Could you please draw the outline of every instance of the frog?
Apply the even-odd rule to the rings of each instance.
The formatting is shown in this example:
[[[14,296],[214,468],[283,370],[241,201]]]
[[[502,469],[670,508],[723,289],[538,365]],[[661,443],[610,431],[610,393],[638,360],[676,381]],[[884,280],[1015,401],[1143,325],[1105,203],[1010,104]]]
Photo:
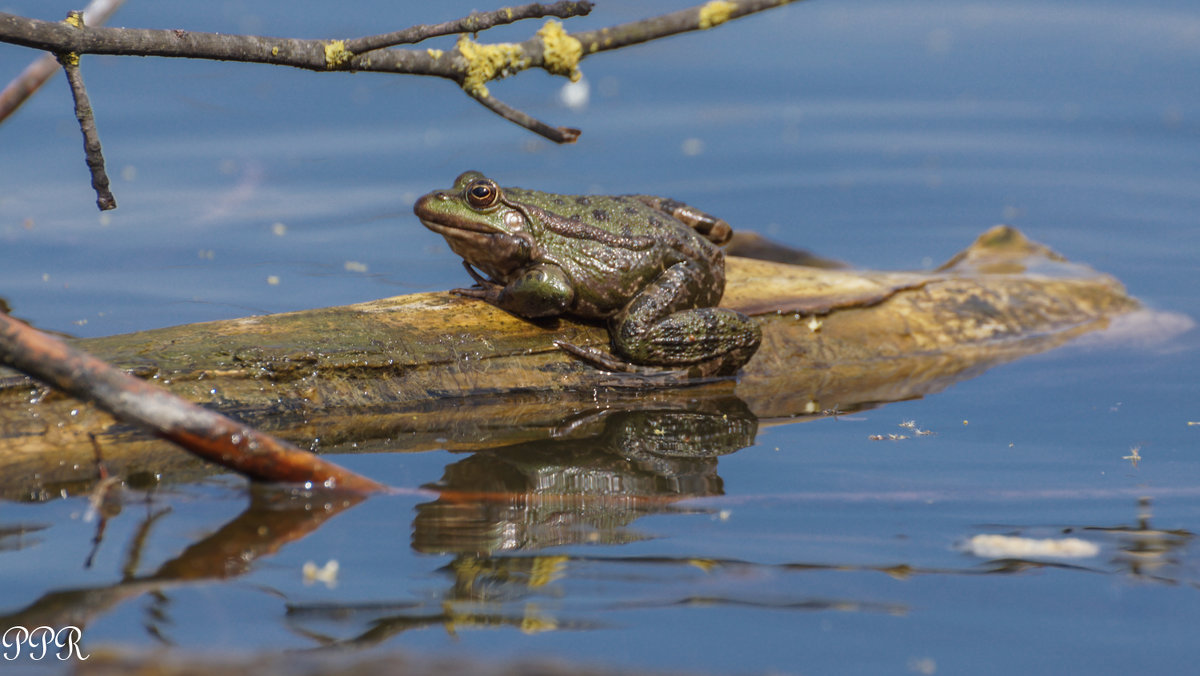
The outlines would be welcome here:
[[[459,174],[449,190],[435,190],[416,200],[413,210],[423,225],[444,237],[475,283],[474,287],[453,289],[454,295],[481,300],[530,321],[563,316],[607,323],[612,352],[556,340],[559,349],[600,369],[612,372],[682,371],[692,376],[729,376],[737,373],[755,353],[763,339],[760,326],[744,314],[718,306],[725,288],[724,254],[720,246],[733,236],[729,223],[681,202],[650,195],[566,195],[505,186],[475,170]]]

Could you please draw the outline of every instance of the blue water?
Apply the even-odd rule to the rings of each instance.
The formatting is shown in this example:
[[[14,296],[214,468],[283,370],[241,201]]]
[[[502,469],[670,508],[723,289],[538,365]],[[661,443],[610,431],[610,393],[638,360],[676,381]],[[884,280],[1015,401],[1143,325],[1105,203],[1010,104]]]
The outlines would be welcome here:
[[[475,167],[508,184],[566,192],[668,194],[778,240],[872,268],[918,269],[939,265],[994,223],[1007,222],[1069,257],[1115,275],[1152,309],[1200,317],[1200,8],[1189,2],[892,2],[826,0],[799,4],[713,30],[589,58],[582,65],[592,93],[583,111],[559,103],[560,80],[531,72],[491,86],[496,97],[552,123],[584,129],[578,145],[558,148],[490,115],[448,82],[367,74],[317,74],[262,66],[108,57],[85,58],[83,63],[120,209],[97,214],[64,81],[57,79],[0,128],[0,296],[35,325],[82,336],[354,302],[465,284],[457,258],[410,214],[414,198]],[[1200,342],[1196,333],[1149,325],[1005,365],[929,398],[802,424],[761,424],[753,445],[716,461],[720,492],[627,514],[621,538],[501,551],[491,560],[558,571],[536,586],[520,574],[488,582],[486,602],[455,592],[454,555],[414,550],[430,494],[370,499],[228,581],[185,584],[117,604],[87,625],[85,642],[149,648],[165,642],[192,651],[310,649],[314,631],[345,639],[388,617],[412,620],[374,647],[490,660],[545,656],[592,664],[702,673],[1187,673],[1197,659],[1200,499]],[[135,490],[108,526],[93,567],[83,568],[95,527],[82,500],[0,506],[0,523],[48,526],[0,553],[0,613],[14,612],[49,591],[115,583],[143,518],[170,507],[153,528],[139,570],[148,573],[239,513],[247,500],[238,479],[219,478],[158,492],[145,507]],[[358,35],[461,15],[479,3],[348,3],[304,8],[266,0],[210,6],[130,2],[111,24],[314,37]],[[1005,572],[960,545],[983,533],[1082,538],[1101,547],[1097,556]],[[393,485],[412,488],[437,481],[468,456],[443,452],[410,453],[396,440],[393,453],[340,456],[341,462]],[[572,29],[600,27],[686,6],[684,2],[603,3]],[[304,585],[299,568],[333,559],[341,564],[338,586]],[[59,20],[71,3],[7,0],[6,11]],[[444,606],[504,620],[488,630],[441,618]],[[895,442],[869,441],[909,420],[937,434]],[[0,81],[18,73],[31,54],[0,47]],[[324,604],[385,604],[339,620],[319,611]],[[550,515],[518,511],[509,524],[549,527]],[[598,522],[569,508],[556,517],[586,532]],[[486,39],[524,39],[533,25],[521,25]]]

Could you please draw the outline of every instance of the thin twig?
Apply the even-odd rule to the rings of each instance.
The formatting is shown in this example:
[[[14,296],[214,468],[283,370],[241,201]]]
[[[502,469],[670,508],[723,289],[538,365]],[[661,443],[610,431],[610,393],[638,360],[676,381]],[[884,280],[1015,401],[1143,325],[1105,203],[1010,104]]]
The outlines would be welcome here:
[[[204,459],[256,480],[322,485],[362,493],[386,490],[383,485],[318,457],[295,446],[180,398],[161,388],[112,367],[98,359],[0,312],[0,363],[10,366],[82,401],[92,402],[122,421],[140,426]]]
[[[0,123],[14,112],[53,75],[58,71],[59,66],[55,54],[46,54],[31,62],[18,77],[11,81],[0,93]],[[124,0],[93,0],[83,12],[85,25],[102,26],[124,2]]]
[[[110,189],[110,181],[107,175],[99,135],[95,125],[94,116],[78,64],[63,59],[62,64],[75,101],[75,112],[83,137],[86,163],[91,174],[91,184],[97,195],[97,205],[101,211],[116,209],[116,199]]]
[[[79,56],[73,53],[60,53],[57,58],[64,70],[74,99],[76,116],[83,136],[86,163],[91,174],[91,184],[97,195],[97,205],[101,211],[116,209],[117,203],[110,189],[110,182],[106,172],[104,159],[93,112],[79,66]],[[82,26],[83,17],[81,12],[70,12],[68,20],[68,24]]]
[[[503,118],[532,131],[554,142],[563,144],[574,143],[581,134],[581,130],[567,127],[554,127],[510,106],[498,100],[493,96],[485,92],[480,95],[472,94],[472,98]]]
[[[520,20],[552,16],[564,18],[587,15],[593,7],[593,2],[579,2],[562,1],[549,6],[537,3],[487,12],[475,13],[459,19],[432,25],[419,25],[391,33],[364,37],[345,41],[345,48],[355,54],[398,45],[415,43],[438,36],[463,33],[474,33],[500,25],[513,23]]]
[[[601,29],[570,34],[582,43],[585,55],[620,48],[685,32],[708,29],[737,18],[800,1],[796,0],[741,0],[734,2],[712,2],[668,14]]]

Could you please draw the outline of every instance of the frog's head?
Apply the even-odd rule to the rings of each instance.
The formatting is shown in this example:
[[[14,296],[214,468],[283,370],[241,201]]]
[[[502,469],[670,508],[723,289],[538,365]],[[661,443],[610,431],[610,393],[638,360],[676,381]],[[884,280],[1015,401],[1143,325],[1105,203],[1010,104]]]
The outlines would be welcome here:
[[[498,184],[477,171],[469,171],[458,176],[450,190],[440,190],[429,193],[418,199],[414,206],[414,212],[425,226],[444,237],[452,250],[473,265],[495,279],[501,279],[529,262],[534,255],[535,243],[527,228],[528,215],[517,205],[507,200]]]

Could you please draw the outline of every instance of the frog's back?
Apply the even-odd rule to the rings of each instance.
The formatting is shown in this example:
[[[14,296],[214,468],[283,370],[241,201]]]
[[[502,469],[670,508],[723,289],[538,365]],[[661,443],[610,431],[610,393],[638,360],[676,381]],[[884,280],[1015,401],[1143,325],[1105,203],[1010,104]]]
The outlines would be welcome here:
[[[516,189],[506,189],[512,200],[524,206],[545,231],[538,238],[542,245],[539,259],[556,264],[570,276],[578,293],[573,313],[587,317],[604,318],[620,310],[640,290],[673,265],[683,262],[693,263],[696,274],[710,291],[705,301],[718,302],[724,286],[724,258],[721,250],[693,228],[668,214],[647,204],[639,196],[583,196],[561,195]]]
[[[563,195],[516,188],[505,188],[506,195],[517,203],[534,206],[568,220],[578,220],[617,235],[628,236],[643,229],[640,225],[649,225],[651,216],[663,214],[629,196]]]
[[[656,250],[662,256],[667,248],[690,260],[711,260],[715,256],[723,261],[720,249],[694,227],[647,203],[644,196],[634,195],[605,196],[565,195],[512,188],[505,190],[514,202],[534,208],[539,213],[533,214],[543,227],[564,238],[575,240],[572,244],[591,249],[589,242],[634,251]]]

